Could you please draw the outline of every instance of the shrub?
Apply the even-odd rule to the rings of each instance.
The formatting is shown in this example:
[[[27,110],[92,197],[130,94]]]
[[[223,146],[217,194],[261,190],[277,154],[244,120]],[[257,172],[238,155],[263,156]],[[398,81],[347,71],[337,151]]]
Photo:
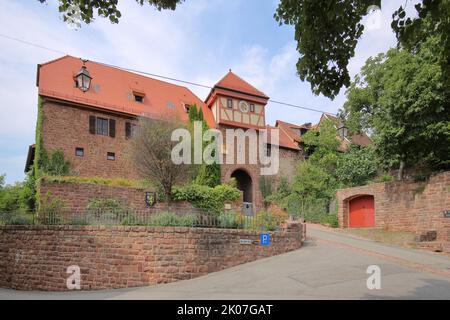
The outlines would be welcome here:
[[[45,152],[44,154],[43,161],[41,169],[46,173],[52,175],[63,176],[68,174],[70,169],[70,163],[64,159],[64,154],[63,150],[59,149],[54,151],[53,151],[50,157],[47,157]]]
[[[218,215],[223,212],[225,201],[234,201],[240,198],[240,191],[236,188],[227,184],[222,184],[212,188],[207,186],[194,184],[190,184],[182,187],[174,187],[172,190],[172,199],[175,201],[187,201],[191,203],[196,207],[208,213]]]
[[[198,221],[197,216],[193,215],[185,215],[180,217],[180,221],[179,226],[188,227],[192,227],[196,226]]]
[[[164,212],[162,213],[154,214],[150,219],[148,225],[155,226],[181,226],[192,227],[196,225],[197,221],[197,216],[191,215],[179,216],[171,212]]]
[[[89,222],[81,216],[77,216],[73,217],[68,221],[67,222],[68,225],[78,225],[80,226],[89,225]]]
[[[326,214],[320,217],[320,224],[327,225],[333,228],[337,228],[339,225],[338,226],[338,221],[337,214]]]
[[[54,197],[50,199],[51,195],[50,192],[47,192],[39,205],[37,212],[38,222],[48,225],[56,225],[62,223],[61,214],[64,206],[64,202],[58,197]]]
[[[218,216],[219,227],[224,228],[232,229],[236,229],[241,227],[242,223],[241,215],[238,213],[233,212],[231,213],[223,213]]]
[[[389,175],[391,174],[386,173],[384,174],[383,174],[379,176],[375,179],[375,182],[390,182],[394,180],[393,176]]]
[[[87,207],[88,210],[107,210],[122,209],[122,207],[120,203],[117,199],[109,198],[103,199],[93,198],[89,200]]]
[[[255,220],[256,218],[256,223],[255,225],[257,230],[266,231],[272,231],[276,230],[279,225],[279,218],[270,212],[266,211],[261,211],[256,215]]]

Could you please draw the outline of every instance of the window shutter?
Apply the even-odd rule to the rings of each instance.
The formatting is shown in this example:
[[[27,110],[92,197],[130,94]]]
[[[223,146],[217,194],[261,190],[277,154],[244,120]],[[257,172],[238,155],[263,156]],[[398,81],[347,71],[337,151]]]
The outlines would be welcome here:
[[[110,137],[115,137],[115,127],[116,121],[113,119],[109,119],[109,133]]]
[[[89,115],[89,131],[91,134],[95,134],[96,132],[96,117],[91,115],[90,117]]]
[[[125,135],[127,139],[131,138],[131,124],[130,122],[126,122],[125,125]]]

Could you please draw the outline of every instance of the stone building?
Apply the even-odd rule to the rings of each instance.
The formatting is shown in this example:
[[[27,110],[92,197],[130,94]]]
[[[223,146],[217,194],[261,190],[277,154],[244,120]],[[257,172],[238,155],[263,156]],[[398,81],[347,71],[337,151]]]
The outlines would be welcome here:
[[[37,66],[37,83],[39,98],[39,109],[37,142],[49,153],[57,149],[62,150],[71,167],[71,175],[114,178],[140,179],[139,175],[130,157],[131,142],[139,117],[158,118],[171,113],[187,123],[189,108],[194,105],[201,109],[208,126],[224,133],[226,129],[241,129],[246,133],[250,130],[257,132],[267,128],[271,137],[277,130],[279,138],[278,143],[270,142],[264,146],[266,154],[270,154],[275,143],[279,152],[279,171],[270,178],[276,181],[281,176],[292,178],[295,174],[297,163],[304,158],[301,135],[312,127],[309,123],[299,126],[277,121],[275,127],[266,125],[265,110],[269,97],[239,77],[230,70],[211,90],[205,101],[199,98],[187,88],[93,61],[84,61],[71,56],[66,56]],[[249,158],[256,150],[249,151],[249,139],[245,139],[243,143],[236,140],[232,147],[235,152],[245,147],[245,163],[223,163],[221,167],[223,182],[236,177],[238,186],[243,192],[243,198],[253,212],[261,209],[263,199],[259,187],[261,162],[249,163]],[[28,171],[34,161],[35,145],[30,146],[25,170]],[[228,143],[225,138],[221,151],[223,158],[231,151]]]

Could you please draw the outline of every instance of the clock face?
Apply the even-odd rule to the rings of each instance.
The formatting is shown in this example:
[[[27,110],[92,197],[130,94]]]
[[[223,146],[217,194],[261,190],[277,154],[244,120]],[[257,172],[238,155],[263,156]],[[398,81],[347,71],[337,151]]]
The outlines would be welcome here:
[[[248,103],[244,101],[240,101],[239,104],[239,108],[241,112],[246,113],[249,111],[249,107]]]

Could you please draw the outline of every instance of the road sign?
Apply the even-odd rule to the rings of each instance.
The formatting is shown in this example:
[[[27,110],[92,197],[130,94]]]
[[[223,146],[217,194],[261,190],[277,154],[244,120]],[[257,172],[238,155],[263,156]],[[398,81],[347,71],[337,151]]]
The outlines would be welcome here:
[[[262,233],[264,234],[260,234],[260,245],[265,246],[269,246],[270,244],[270,234],[266,233]]]

